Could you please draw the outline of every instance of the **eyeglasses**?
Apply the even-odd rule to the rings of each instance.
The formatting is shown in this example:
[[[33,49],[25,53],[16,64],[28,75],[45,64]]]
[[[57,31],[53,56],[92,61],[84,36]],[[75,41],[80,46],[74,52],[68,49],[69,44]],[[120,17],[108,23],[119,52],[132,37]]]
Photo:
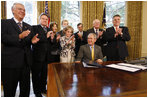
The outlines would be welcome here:
[[[24,11],[25,13],[25,9],[20,8],[16,8],[20,11]]]

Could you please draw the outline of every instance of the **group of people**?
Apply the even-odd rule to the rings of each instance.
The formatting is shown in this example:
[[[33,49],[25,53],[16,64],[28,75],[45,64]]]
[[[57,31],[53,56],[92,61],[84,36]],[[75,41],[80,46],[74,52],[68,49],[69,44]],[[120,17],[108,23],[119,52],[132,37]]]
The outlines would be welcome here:
[[[130,40],[130,36],[127,27],[123,26],[119,26],[120,24],[120,15],[113,16],[113,27],[107,28],[106,31],[100,28],[100,22],[97,18],[93,22],[93,27],[87,31],[83,31],[83,23],[77,24],[78,32],[74,33],[74,29],[70,26],[67,20],[63,20],[62,23],[63,29],[57,33],[58,24],[55,22],[51,22],[49,27],[47,27],[48,21],[48,15],[42,13],[39,18],[39,25],[30,26],[30,25],[22,21],[25,16],[25,10],[24,5],[18,3],[14,3],[12,7],[12,12],[14,16],[12,19],[7,19],[1,20],[1,34],[2,48],[1,52],[2,52],[1,56],[2,66],[1,65],[2,71],[2,82],[4,90],[4,96],[15,96],[16,88],[19,81],[20,92],[20,96],[26,97],[29,96],[30,90],[30,71],[31,69],[32,76],[33,88],[35,96],[42,97],[42,93],[46,93],[47,91],[46,87],[47,81],[47,64],[54,62],[58,62],[65,63],[74,62],[74,61],[78,63],[84,60],[95,61],[99,63],[103,62],[103,57],[106,56],[108,61],[115,61],[124,60],[128,56],[128,52],[126,42]]]

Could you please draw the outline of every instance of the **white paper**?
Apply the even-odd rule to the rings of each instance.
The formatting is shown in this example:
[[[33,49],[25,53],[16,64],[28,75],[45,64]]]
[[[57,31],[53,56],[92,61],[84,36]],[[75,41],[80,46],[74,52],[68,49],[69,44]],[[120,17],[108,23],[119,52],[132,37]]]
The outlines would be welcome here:
[[[119,63],[116,65],[127,66],[135,68],[138,68],[144,70],[148,68],[143,66],[131,64],[123,63]]]
[[[139,69],[130,67],[124,66],[120,66],[116,64],[109,64],[111,65],[106,65],[107,67],[116,68],[114,69],[119,69],[131,72],[135,72],[139,70],[141,69]]]

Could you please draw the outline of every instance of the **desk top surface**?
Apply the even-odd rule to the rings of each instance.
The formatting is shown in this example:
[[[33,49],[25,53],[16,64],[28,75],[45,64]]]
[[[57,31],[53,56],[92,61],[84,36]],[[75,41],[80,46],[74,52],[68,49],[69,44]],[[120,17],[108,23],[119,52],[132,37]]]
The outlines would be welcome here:
[[[133,73],[125,71],[109,68],[103,67],[105,68],[85,68],[81,63],[79,64],[74,63],[72,64],[64,64],[58,63],[60,64],[54,64],[54,68],[56,75],[57,73],[56,78],[59,82],[56,83],[58,83],[58,87],[62,90],[59,91],[62,92],[63,95],[60,96],[69,96],[75,97],[77,96],[82,97],[80,96],[84,97],[105,96],[112,96],[121,94],[125,93],[129,94],[129,92],[133,93],[146,91],[147,89],[147,72],[146,70]],[[108,64],[106,63],[102,64],[104,65]]]

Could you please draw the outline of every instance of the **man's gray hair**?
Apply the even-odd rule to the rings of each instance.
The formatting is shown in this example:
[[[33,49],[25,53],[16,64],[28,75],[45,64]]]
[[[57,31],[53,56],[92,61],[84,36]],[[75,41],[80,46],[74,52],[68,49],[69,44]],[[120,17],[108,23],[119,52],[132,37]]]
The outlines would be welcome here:
[[[95,19],[94,21],[93,19],[93,24],[97,21],[101,22],[100,21],[99,19]]]
[[[95,33],[89,33],[88,37],[92,35],[93,35],[96,40],[97,37]]]
[[[25,6],[23,4],[19,3],[14,3],[11,9],[12,10],[16,8],[16,5],[20,5]]]

